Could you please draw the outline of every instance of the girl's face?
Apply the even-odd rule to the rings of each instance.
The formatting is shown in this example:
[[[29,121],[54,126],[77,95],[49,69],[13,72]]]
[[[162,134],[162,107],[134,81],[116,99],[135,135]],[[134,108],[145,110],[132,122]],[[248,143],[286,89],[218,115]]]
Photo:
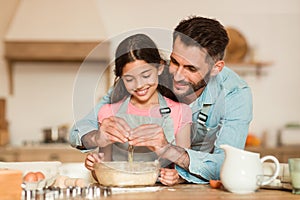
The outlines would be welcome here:
[[[132,99],[130,99],[136,103],[142,104],[144,105],[149,103],[150,104],[157,100],[154,95],[155,95],[158,84],[158,75],[162,74],[163,69],[163,65],[157,68],[150,64],[142,60],[136,60],[125,65],[122,72],[122,78],[125,86],[128,92],[132,95]]]

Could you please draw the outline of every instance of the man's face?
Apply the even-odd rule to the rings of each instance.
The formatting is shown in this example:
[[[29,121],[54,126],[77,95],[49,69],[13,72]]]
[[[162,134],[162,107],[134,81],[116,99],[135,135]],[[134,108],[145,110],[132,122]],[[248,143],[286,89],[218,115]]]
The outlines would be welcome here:
[[[209,65],[205,60],[207,54],[205,50],[200,48],[196,46],[187,46],[183,43],[181,41],[179,37],[177,37],[173,45],[173,50],[170,57],[170,62],[169,71],[172,77],[173,81],[173,91],[178,98],[186,97],[195,94],[193,95],[199,96],[207,84],[210,76],[211,67]]]

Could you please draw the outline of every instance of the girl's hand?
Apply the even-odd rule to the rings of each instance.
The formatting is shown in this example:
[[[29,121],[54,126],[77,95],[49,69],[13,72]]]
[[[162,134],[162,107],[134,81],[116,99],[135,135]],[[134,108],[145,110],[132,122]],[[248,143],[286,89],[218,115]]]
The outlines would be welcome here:
[[[86,156],[85,163],[85,167],[90,170],[92,170],[90,171],[94,170],[94,163],[98,162],[96,163],[98,163],[104,160],[104,153],[97,153],[93,152],[95,153],[90,153]]]
[[[160,173],[160,177],[159,179],[162,184],[170,186],[181,183],[185,182],[185,180],[180,177],[176,169],[161,168]]]
[[[147,146],[150,150],[155,152],[159,155],[164,148],[168,145],[168,142],[165,136],[164,131],[162,127],[156,124],[143,124],[133,129],[129,138],[129,144],[135,146]]]
[[[103,147],[107,146],[109,144],[117,142],[124,143],[128,141],[129,134],[131,129],[125,120],[121,118],[113,116],[110,117],[106,118],[105,118],[100,125],[98,134],[96,138],[98,146]]]

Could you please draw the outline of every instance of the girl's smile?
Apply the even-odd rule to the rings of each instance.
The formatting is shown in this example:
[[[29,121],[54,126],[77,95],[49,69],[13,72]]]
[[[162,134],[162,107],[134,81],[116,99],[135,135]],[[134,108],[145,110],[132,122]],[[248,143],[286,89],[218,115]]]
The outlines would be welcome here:
[[[142,107],[153,105],[154,102],[158,102],[157,97],[156,91],[158,84],[158,76],[163,72],[163,67],[156,67],[142,60],[136,60],[126,64],[123,69],[123,73],[122,77],[125,86],[128,92],[132,95],[131,102],[134,102],[137,107],[141,106]]]

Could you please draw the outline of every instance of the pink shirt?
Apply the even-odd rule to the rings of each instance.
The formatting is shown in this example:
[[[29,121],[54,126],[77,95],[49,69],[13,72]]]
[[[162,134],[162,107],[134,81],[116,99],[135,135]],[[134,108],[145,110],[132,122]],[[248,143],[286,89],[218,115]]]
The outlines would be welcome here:
[[[165,97],[164,98],[166,101],[168,106],[171,110],[170,117],[172,118],[174,127],[174,134],[176,135],[179,131],[181,127],[183,127],[187,124],[191,124],[192,122],[192,112],[189,106],[185,104],[177,102],[174,101]],[[160,113],[159,112],[159,106],[155,106],[155,108],[147,109],[141,109],[134,106],[133,104],[129,103],[127,112],[129,113],[127,114],[132,114],[141,116],[160,117],[161,117]],[[116,114],[123,101],[113,104],[106,104],[100,108],[99,112],[98,113],[98,120],[101,124],[103,120],[103,119],[107,118]]]

